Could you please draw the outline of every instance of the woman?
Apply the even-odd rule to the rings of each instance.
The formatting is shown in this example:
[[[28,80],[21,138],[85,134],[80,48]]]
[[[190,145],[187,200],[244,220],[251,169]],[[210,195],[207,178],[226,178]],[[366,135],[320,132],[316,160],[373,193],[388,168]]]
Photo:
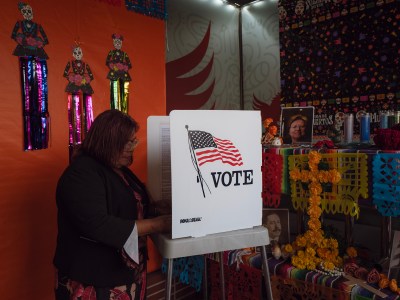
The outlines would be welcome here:
[[[56,193],[58,213],[58,231],[57,244],[54,262],[58,275],[55,291],[56,299],[88,299],[89,295],[97,300],[122,299],[145,299],[146,281],[146,234],[169,231],[171,227],[171,216],[163,216],[147,219],[151,208],[145,187],[129,168],[133,161],[133,153],[138,141],[136,134],[139,125],[128,115],[117,110],[109,110],[100,114],[94,121],[86,137],[70,165],[64,172],[59,180]]]
[[[307,142],[306,137],[307,117],[306,117],[302,115],[294,115],[288,120],[287,125],[287,133],[285,136],[284,143],[287,144],[297,144],[303,142]]]

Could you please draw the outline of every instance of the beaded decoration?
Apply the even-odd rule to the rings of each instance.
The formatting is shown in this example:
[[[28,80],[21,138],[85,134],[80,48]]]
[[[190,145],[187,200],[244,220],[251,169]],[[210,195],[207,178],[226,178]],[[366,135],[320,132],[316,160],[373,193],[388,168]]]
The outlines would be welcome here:
[[[321,262],[318,266],[314,271],[321,274],[331,276],[342,276],[345,274],[342,268],[336,267],[335,266],[332,270],[325,268],[325,266],[324,262]]]

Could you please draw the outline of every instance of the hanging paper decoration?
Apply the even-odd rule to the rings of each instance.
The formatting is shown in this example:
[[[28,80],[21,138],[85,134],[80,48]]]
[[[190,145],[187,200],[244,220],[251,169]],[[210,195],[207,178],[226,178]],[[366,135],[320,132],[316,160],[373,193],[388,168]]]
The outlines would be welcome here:
[[[379,212],[384,216],[391,216],[396,217],[400,215],[400,182],[399,178],[400,172],[400,154],[379,153],[373,157],[372,168],[373,166],[373,202],[376,206]]]
[[[130,60],[128,54],[121,50],[123,40],[123,36],[118,34],[112,34],[114,49],[109,52],[106,61],[106,65],[108,66],[109,70],[107,77],[110,81],[110,101],[112,109],[117,109],[123,112],[128,113],[129,92],[129,83],[131,80],[128,70],[132,68]]]
[[[147,16],[163,19],[165,20],[167,18],[166,5],[166,0],[125,0],[125,5],[127,9],[135,12],[143,14]]]
[[[46,61],[48,57],[43,48],[49,42],[42,26],[32,21],[33,17],[33,11],[31,6],[26,3],[19,2],[18,7],[23,16],[24,20],[16,22],[11,37],[18,43],[12,55],[19,56],[20,75],[21,80],[24,134],[24,150],[33,150],[44,149],[48,148],[49,134],[48,90],[47,79],[48,70]]]
[[[281,195],[282,175],[283,158],[282,155],[271,152],[263,152],[262,155],[263,160],[262,171],[262,191],[263,207],[273,207],[278,208],[280,204]]]
[[[340,213],[358,218],[360,210],[358,203],[360,197],[368,199],[368,174],[367,155],[363,153],[328,153],[321,155],[322,162],[320,171],[326,171],[328,175],[319,175],[325,179],[331,176],[327,170],[331,169],[336,170],[341,174],[342,179],[338,184],[333,186],[325,183],[323,186],[324,192],[320,195],[322,212],[331,213],[331,214]],[[293,208],[296,210],[300,209],[306,212],[310,196],[310,189],[300,180],[291,180],[291,193]],[[290,174],[295,170],[301,170],[295,174],[302,176],[301,179],[306,179],[312,175],[308,166],[309,160],[307,155],[292,155],[288,157]]]
[[[90,83],[94,78],[89,66],[89,65],[82,60],[83,54],[82,50],[78,43],[73,48],[73,56],[75,59],[68,62],[64,71],[64,77],[68,79],[68,84],[65,90],[68,94],[68,110],[69,132],[69,140],[70,158],[74,147],[82,142],[93,121],[92,95],[94,92],[90,84]]]
[[[239,270],[235,265],[229,266],[224,264],[223,268],[226,299],[234,300],[238,299],[255,300],[262,299],[262,271],[244,264],[241,264]],[[215,300],[222,299],[220,277],[220,267],[218,262],[208,259],[208,276],[210,284],[210,299]]]
[[[175,279],[178,277],[180,282],[184,284],[189,285],[195,289],[198,293],[200,291],[202,284],[202,280],[204,269],[204,258],[201,254],[196,256],[192,256],[179,258],[175,258],[173,261],[173,266],[172,275]],[[164,258],[162,266],[162,273],[168,273],[168,267],[167,260]]]

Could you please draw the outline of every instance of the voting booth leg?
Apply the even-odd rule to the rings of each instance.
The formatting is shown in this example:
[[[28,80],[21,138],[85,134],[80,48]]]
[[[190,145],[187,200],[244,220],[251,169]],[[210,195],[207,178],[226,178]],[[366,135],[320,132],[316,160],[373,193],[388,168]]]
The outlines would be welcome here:
[[[263,272],[267,295],[266,295],[268,300],[273,300],[271,285],[270,281],[270,277],[267,259],[266,250],[265,246],[262,246],[261,248],[262,254]]]
[[[173,263],[173,258],[169,259],[168,260],[167,279],[166,282],[166,300],[170,300],[171,298],[172,281]]]
[[[206,255],[203,255],[204,265],[204,270],[203,277],[204,275],[203,286],[203,299],[206,300],[208,299],[208,280],[207,271],[208,273],[207,266],[207,259]]]
[[[225,300],[225,288],[224,271],[223,253],[224,252],[219,252],[219,257],[220,275],[220,282],[221,296],[221,300]]]

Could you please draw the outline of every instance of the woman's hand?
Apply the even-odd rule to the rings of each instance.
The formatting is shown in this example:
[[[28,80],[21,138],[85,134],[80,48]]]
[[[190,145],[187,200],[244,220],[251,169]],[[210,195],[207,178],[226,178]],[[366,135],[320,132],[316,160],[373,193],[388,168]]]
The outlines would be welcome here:
[[[149,219],[137,220],[136,223],[139,237],[140,236],[156,233],[166,233],[171,232],[172,228],[172,216],[170,215],[162,215],[164,216],[160,216],[153,218]]]

